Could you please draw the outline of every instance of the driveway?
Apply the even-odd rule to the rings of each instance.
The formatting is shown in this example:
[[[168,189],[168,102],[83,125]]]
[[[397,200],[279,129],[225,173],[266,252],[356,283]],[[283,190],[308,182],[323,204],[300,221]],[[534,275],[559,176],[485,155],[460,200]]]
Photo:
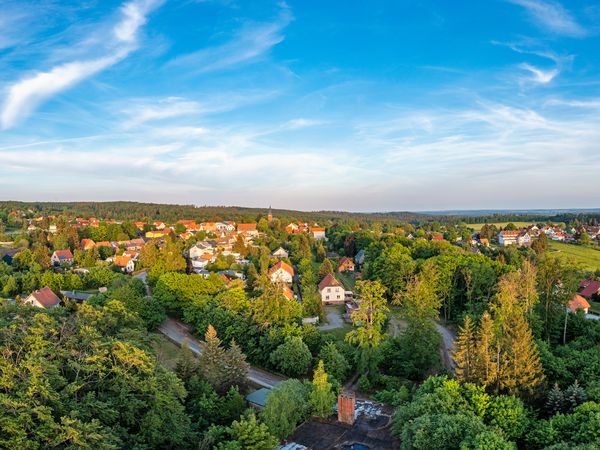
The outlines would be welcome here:
[[[326,331],[341,328],[344,326],[344,322],[339,310],[337,306],[325,306],[324,308],[326,316],[328,323],[320,326],[318,328],[323,331]]]
[[[174,343],[181,346],[186,338],[190,349],[195,355],[199,356],[202,352],[202,343],[191,334],[188,326],[172,318],[168,318],[164,323],[159,326],[158,330]],[[280,382],[286,379],[286,378],[252,366],[250,366],[247,376],[248,380],[263,387],[269,388],[273,388]]]

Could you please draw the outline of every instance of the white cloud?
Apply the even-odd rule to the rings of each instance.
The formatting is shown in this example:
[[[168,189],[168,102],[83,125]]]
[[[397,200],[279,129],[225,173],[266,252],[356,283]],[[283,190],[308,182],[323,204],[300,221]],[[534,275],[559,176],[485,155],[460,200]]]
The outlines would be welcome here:
[[[523,7],[540,26],[556,34],[574,37],[581,37],[587,35],[586,31],[576,20],[560,3],[547,0],[508,0],[509,2]]]
[[[298,129],[310,127],[319,125],[323,123],[322,121],[313,119],[300,118],[296,118],[291,120],[284,124],[284,128],[291,129]]]
[[[135,49],[136,36],[139,29],[145,22],[145,15],[158,5],[158,1],[147,0],[143,1],[134,1],[124,5],[121,10],[121,20],[115,25],[113,32],[112,51],[108,54],[79,61],[68,62],[58,65],[46,72],[39,72],[24,78],[10,86],[7,91],[7,96],[0,115],[0,125],[4,130],[12,127],[32,113],[43,102],[55,95],[107,68],[119,62]]]
[[[551,82],[559,73],[558,69],[543,70],[527,63],[520,64],[520,68],[529,72],[532,76],[529,78],[530,80],[540,84],[547,84]]]
[[[215,47],[207,48],[175,58],[171,63],[175,65],[184,65],[192,67],[192,71],[198,73],[205,73],[225,69],[254,61],[266,54],[272,48],[284,40],[283,30],[292,21],[292,16],[287,5],[281,4],[282,10],[277,20],[272,23],[248,25],[237,32],[231,40]]]
[[[199,111],[199,103],[175,97],[170,97],[165,99],[159,99],[136,106],[132,108],[128,108],[123,112],[130,118],[123,124],[125,128],[132,128],[148,122],[167,119],[195,113]]]

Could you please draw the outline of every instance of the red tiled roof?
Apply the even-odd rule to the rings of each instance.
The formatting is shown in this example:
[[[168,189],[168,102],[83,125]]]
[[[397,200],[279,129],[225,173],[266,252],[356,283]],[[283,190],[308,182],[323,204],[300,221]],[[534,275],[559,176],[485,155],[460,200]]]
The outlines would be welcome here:
[[[119,256],[116,256],[114,260],[115,264],[120,267],[126,267],[126,266],[129,262],[131,259],[131,257],[123,255]]]
[[[600,282],[593,280],[582,280],[580,283],[580,290],[579,294],[586,298],[590,298],[600,290]]]
[[[290,289],[287,285],[283,284],[283,295],[289,300],[293,300],[294,298],[294,294],[291,288]]]
[[[57,250],[53,253],[55,253],[57,257],[67,259],[73,259],[73,255],[70,250],[71,249],[68,249],[64,250]]]
[[[247,223],[249,224],[243,223],[241,223],[237,225],[237,230],[238,232],[251,231],[256,231],[256,229],[257,225],[253,223]]]
[[[590,305],[587,300],[580,295],[576,294],[573,298],[573,299],[569,301],[568,305],[571,311],[575,312],[579,309],[585,309],[590,308]]]
[[[277,270],[282,269],[288,273],[292,276],[294,275],[294,271],[292,267],[288,264],[282,261],[280,261],[270,268],[268,274],[271,275],[277,271]]]
[[[60,303],[60,299],[56,295],[50,288],[47,286],[39,290],[32,292],[31,294],[36,300],[39,303],[46,308],[56,306]]]
[[[327,274],[319,284],[318,286],[320,291],[327,287],[333,287],[342,286],[342,283],[338,280],[331,274]]]

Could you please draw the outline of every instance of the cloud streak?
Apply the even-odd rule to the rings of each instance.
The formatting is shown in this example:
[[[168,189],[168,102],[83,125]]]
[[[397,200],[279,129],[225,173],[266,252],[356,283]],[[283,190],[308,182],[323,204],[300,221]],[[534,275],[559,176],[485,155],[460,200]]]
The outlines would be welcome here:
[[[548,31],[560,35],[572,37],[583,37],[588,33],[565,8],[560,3],[546,0],[508,0],[509,2],[523,7],[537,24]]]
[[[283,4],[278,19],[271,23],[257,24],[249,24],[236,32],[232,39],[218,46],[207,48],[178,57],[171,61],[171,65],[178,66],[188,66],[193,67],[192,71],[196,73],[205,73],[228,69],[256,61],[267,53],[275,46],[284,40],[283,30],[294,19],[287,5]]]
[[[58,65],[46,72],[39,72],[24,78],[10,86],[7,90],[7,96],[0,115],[0,124],[3,130],[11,128],[27,117],[41,104],[55,95],[115,64],[127,57],[130,53],[136,49],[138,31],[145,23],[147,14],[160,4],[159,0],[135,0],[122,6],[120,21],[115,25],[107,39],[110,49],[106,55],[78,61],[69,62]]]

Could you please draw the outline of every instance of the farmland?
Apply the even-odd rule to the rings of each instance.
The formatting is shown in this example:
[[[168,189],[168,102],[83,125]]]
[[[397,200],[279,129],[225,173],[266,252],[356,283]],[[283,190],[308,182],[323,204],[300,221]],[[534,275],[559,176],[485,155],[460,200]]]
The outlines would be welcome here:
[[[494,225],[499,228],[504,228],[508,223],[512,223],[518,228],[522,228],[527,227],[533,223],[529,222],[498,222],[496,223],[491,223],[488,225]],[[467,227],[471,228],[476,231],[479,231],[485,225],[482,223],[475,223],[471,224],[467,224]]]
[[[550,253],[566,258],[570,258],[580,264],[584,268],[591,270],[600,270],[600,251],[594,248],[571,244],[567,244],[554,241],[550,241]]]

